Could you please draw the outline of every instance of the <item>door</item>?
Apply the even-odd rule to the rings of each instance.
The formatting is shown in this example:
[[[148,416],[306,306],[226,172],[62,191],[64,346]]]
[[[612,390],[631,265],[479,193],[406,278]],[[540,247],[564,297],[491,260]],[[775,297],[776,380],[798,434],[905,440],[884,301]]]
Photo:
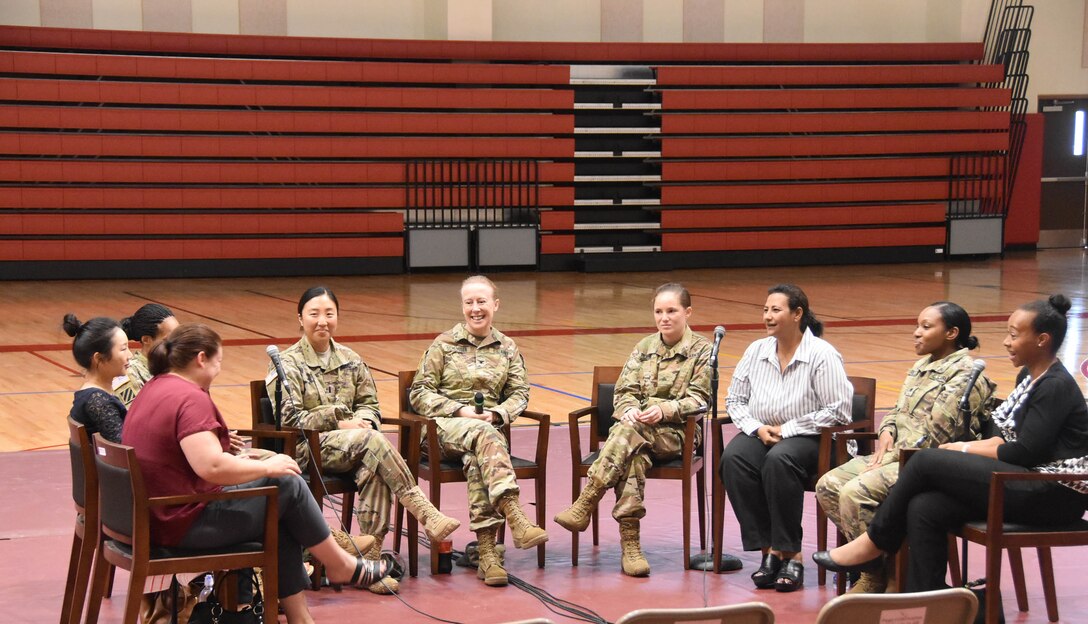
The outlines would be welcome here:
[[[1086,219],[1088,215],[1088,159],[1086,155],[1086,116],[1088,112],[1088,96],[1070,97],[1039,97],[1039,110],[1044,116],[1044,134],[1039,248],[1068,247],[1084,247],[1086,243]]]

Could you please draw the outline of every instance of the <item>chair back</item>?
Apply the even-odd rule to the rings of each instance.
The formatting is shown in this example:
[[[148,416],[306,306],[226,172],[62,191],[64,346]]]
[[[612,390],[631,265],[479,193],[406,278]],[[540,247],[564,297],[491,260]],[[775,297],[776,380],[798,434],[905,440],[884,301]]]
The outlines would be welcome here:
[[[874,378],[850,376],[848,378],[854,389],[851,417],[852,422],[858,422],[868,419],[875,428],[873,420],[875,413],[876,380]]]
[[[110,538],[126,544],[133,545],[135,505],[137,500],[146,502],[147,496],[133,447],[109,442],[96,433],[93,438],[95,453],[94,459],[99,479],[100,515],[102,532]]]
[[[774,612],[765,602],[750,602],[740,604],[701,608],[655,609],[642,609],[631,612],[617,620],[616,624],[670,624],[680,622],[698,622],[705,623],[718,622],[724,624],[773,624],[775,620]]]
[[[98,482],[94,459],[94,454],[89,436],[84,425],[68,417],[68,424],[70,436],[69,445],[72,480],[72,497],[78,512],[86,514],[88,503],[97,510]]]
[[[615,421],[614,414],[614,398],[616,381],[622,371],[622,367],[612,366],[595,366],[593,372],[593,382],[591,394],[591,404],[597,407],[596,425],[592,432],[591,448],[596,449],[598,441],[607,439],[609,430]]]
[[[275,428],[275,415],[272,401],[268,394],[264,380],[251,380],[250,385],[251,417],[252,429],[257,430]],[[277,453],[284,453],[283,440],[269,439],[264,439],[253,442],[257,447]]]
[[[978,606],[977,599],[971,591],[961,587],[927,592],[891,594],[849,594],[837,597],[824,605],[817,618],[817,624],[829,624],[849,621],[853,624],[878,624],[889,621],[896,621],[897,612],[912,610],[915,618],[908,621],[924,624],[973,624]]]
[[[399,412],[404,412],[415,413],[409,399],[409,394],[416,374],[416,370],[398,371],[398,390]]]

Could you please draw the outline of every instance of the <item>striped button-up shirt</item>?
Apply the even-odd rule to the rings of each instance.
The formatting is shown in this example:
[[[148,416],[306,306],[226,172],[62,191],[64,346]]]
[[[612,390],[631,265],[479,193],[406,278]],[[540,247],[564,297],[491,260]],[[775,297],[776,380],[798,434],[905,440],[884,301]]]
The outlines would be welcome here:
[[[821,428],[851,422],[853,389],[844,369],[841,355],[828,343],[806,330],[792,359],[783,371],[779,364],[776,338],[769,337],[753,342],[745,352],[733,375],[726,401],[727,410],[734,423],[744,433],[752,437],[762,425],[781,426],[781,438],[803,435],[817,435]]]

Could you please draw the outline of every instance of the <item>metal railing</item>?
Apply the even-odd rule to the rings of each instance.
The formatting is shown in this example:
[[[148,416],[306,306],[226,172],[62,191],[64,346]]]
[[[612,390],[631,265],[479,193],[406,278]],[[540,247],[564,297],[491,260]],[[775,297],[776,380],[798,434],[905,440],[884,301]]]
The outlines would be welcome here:
[[[405,179],[406,205],[405,226],[409,229],[418,229],[535,226],[539,225],[539,166],[536,160],[516,159],[493,160],[446,159],[442,160],[415,160],[407,162]]]
[[[988,18],[982,63],[999,64],[1005,68],[1003,82],[984,85],[991,88],[1006,88],[1011,90],[1009,137],[1009,148],[1004,151],[985,154],[959,154],[951,159],[949,178],[949,218],[986,218],[1007,216],[1026,133],[1025,115],[1028,108],[1026,93],[1029,79],[1027,69],[1034,6],[1024,4],[1023,0],[993,0]]]

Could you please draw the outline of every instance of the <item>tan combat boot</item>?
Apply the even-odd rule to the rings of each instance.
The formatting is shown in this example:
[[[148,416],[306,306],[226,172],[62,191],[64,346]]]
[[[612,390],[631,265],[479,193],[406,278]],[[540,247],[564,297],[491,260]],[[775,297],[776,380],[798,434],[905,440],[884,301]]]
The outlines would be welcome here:
[[[358,557],[363,555],[371,549],[376,544],[380,548],[380,542],[376,543],[375,537],[368,535],[355,536],[338,529],[332,529],[331,534],[338,546],[353,557]]]
[[[640,577],[650,575],[650,565],[642,553],[640,543],[640,524],[638,519],[622,519],[620,523],[620,532],[622,555],[622,569],[625,575]]]
[[[884,572],[861,572],[859,578],[847,592],[851,594],[868,593],[884,593],[887,586],[887,581]]]
[[[366,587],[370,592],[381,595],[390,595],[399,591],[399,581],[392,577],[388,576]],[[376,561],[380,560],[381,550],[383,539],[376,538],[371,548],[364,553],[363,558],[369,560]]]
[[[590,479],[577,498],[569,508],[555,516],[554,521],[561,526],[573,532],[582,532],[588,528],[592,515],[604,494],[606,487],[595,479]]]
[[[401,504],[422,524],[431,542],[435,544],[444,540],[456,530],[460,525],[459,521],[443,514],[428,500],[419,487],[415,486],[406,492],[400,499]]]
[[[477,548],[478,558],[477,577],[482,580],[486,585],[495,587],[508,585],[508,576],[503,566],[502,559],[496,549],[496,541],[497,527],[490,527],[476,532],[478,549]]]
[[[531,522],[525,514],[520,505],[517,493],[508,493],[501,498],[496,506],[497,510],[504,516],[510,527],[515,547],[521,549],[528,549],[548,541],[548,536],[545,530]]]

